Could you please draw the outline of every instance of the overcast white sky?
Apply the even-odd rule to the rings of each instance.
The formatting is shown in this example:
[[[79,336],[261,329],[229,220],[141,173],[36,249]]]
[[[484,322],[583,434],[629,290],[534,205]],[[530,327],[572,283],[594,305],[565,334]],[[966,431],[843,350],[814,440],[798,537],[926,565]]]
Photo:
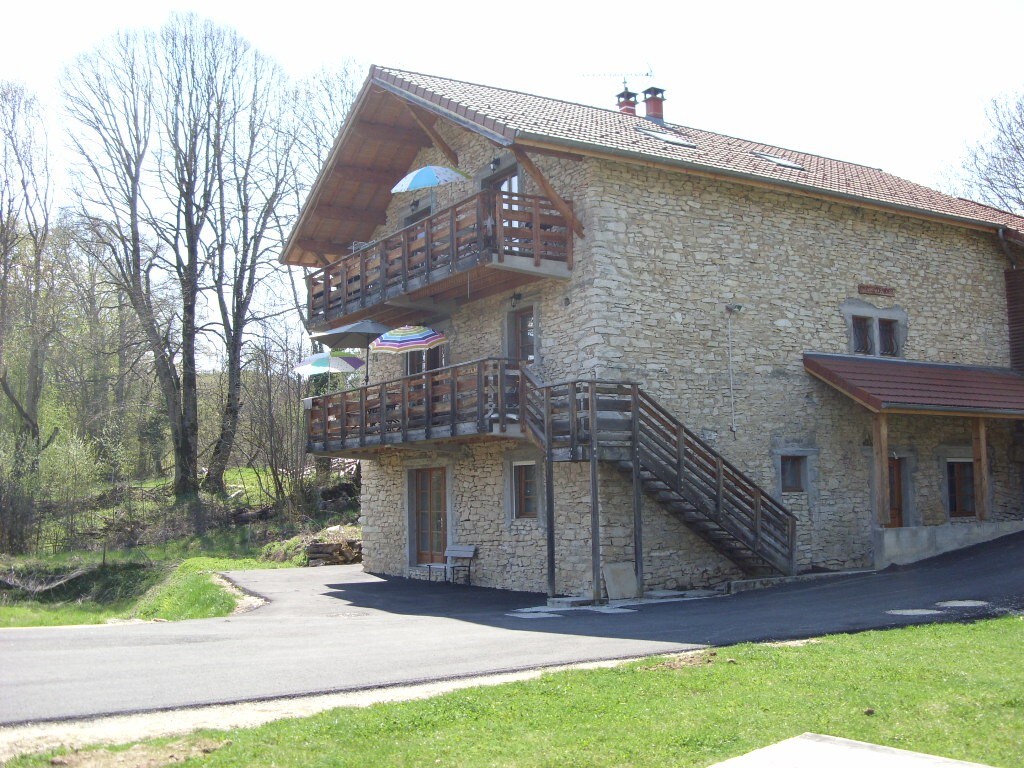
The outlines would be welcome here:
[[[625,73],[631,90],[655,85],[667,89],[666,117],[669,121],[871,165],[935,187],[985,129],[985,107],[992,98],[1024,89],[1016,32],[1024,27],[1024,4],[1021,0],[801,2],[705,2],[587,3],[523,0],[513,3],[291,1],[270,3],[257,0],[96,0],[86,3],[21,0],[7,3],[2,17],[7,30],[0,48],[0,78],[25,82],[51,104],[56,103],[57,81],[65,63],[121,28],[160,25],[173,10],[192,10],[235,29],[298,76],[347,58],[521,90],[611,108]]]

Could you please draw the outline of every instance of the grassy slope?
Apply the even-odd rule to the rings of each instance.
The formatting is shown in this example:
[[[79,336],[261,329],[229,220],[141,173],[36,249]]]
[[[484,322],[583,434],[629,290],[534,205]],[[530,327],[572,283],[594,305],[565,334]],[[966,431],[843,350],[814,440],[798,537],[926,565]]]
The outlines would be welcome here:
[[[839,736],[999,766],[1020,766],[1024,731],[1024,665],[1019,664],[1024,625],[1020,616],[964,625],[938,625],[826,638],[803,646],[737,646],[678,665],[655,659],[614,669],[550,674],[536,681],[464,690],[426,700],[329,711],[310,718],[289,720],[224,734],[208,731],[185,739],[212,741],[222,747],[186,764],[209,766],[424,766],[704,766],[808,731]],[[44,765],[48,756],[12,764]]]

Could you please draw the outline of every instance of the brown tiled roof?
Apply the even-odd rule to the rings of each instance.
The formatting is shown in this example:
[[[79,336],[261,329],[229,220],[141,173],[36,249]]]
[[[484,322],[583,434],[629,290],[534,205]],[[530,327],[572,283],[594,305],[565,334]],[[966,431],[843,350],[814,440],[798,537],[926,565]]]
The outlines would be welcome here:
[[[456,80],[374,66],[370,78],[390,91],[413,97],[421,103],[490,134],[494,139],[509,143],[528,140],[555,145],[585,147],[598,152],[650,159],[706,172],[740,176],[831,195],[856,198],[878,204],[1009,228],[1018,232],[1024,231],[1024,218],[979,203],[954,197],[874,168],[674,124],[658,125],[640,116]],[[696,148],[669,143],[638,131],[637,127],[657,130],[689,140]],[[800,169],[783,167],[753,153],[765,153],[799,165]]]
[[[1024,375],[1010,369],[931,363],[856,355],[836,355],[805,353],[802,360],[807,371],[874,412],[901,413],[929,412],[952,415],[1024,418]]]

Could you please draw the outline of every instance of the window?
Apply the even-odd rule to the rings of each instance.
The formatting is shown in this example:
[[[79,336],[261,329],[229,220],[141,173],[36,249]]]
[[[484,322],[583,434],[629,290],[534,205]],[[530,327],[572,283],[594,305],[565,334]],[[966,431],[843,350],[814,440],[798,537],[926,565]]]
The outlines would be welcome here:
[[[509,354],[512,359],[532,363],[535,359],[535,331],[534,310],[532,306],[515,311],[510,318],[510,333]]]
[[[963,460],[949,459],[946,464],[947,476],[948,509],[950,517],[975,517],[974,488],[974,465],[972,460]]]
[[[807,488],[806,474],[806,456],[800,455],[782,455],[780,472],[781,484],[781,491],[785,493],[791,493],[806,492]]]
[[[429,370],[445,367],[448,363],[447,344],[425,351],[410,352],[406,354],[406,375],[414,375]]]
[[[534,519],[538,517],[537,468],[536,462],[512,462],[512,513],[513,519]]]
[[[881,309],[861,300],[847,300],[841,307],[841,312],[846,320],[849,336],[848,351],[855,354],[891,357],[902,357],[907,328],[907,313],[899,308]]]

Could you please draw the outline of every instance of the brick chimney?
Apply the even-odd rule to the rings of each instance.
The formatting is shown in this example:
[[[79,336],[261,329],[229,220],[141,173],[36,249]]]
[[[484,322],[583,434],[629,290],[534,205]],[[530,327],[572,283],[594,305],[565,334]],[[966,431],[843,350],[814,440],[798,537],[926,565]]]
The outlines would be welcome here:
[[[620,112],[624,114],[636,115],[637,94],[624,87],[624,90],[616,96],[618,101],[617,105]]]
[[[664,123],[663,105],[665,98],[663,89],[653,87],[649,87],[644,92],[644,102],[646,110],[646,118],[657,123]]]

